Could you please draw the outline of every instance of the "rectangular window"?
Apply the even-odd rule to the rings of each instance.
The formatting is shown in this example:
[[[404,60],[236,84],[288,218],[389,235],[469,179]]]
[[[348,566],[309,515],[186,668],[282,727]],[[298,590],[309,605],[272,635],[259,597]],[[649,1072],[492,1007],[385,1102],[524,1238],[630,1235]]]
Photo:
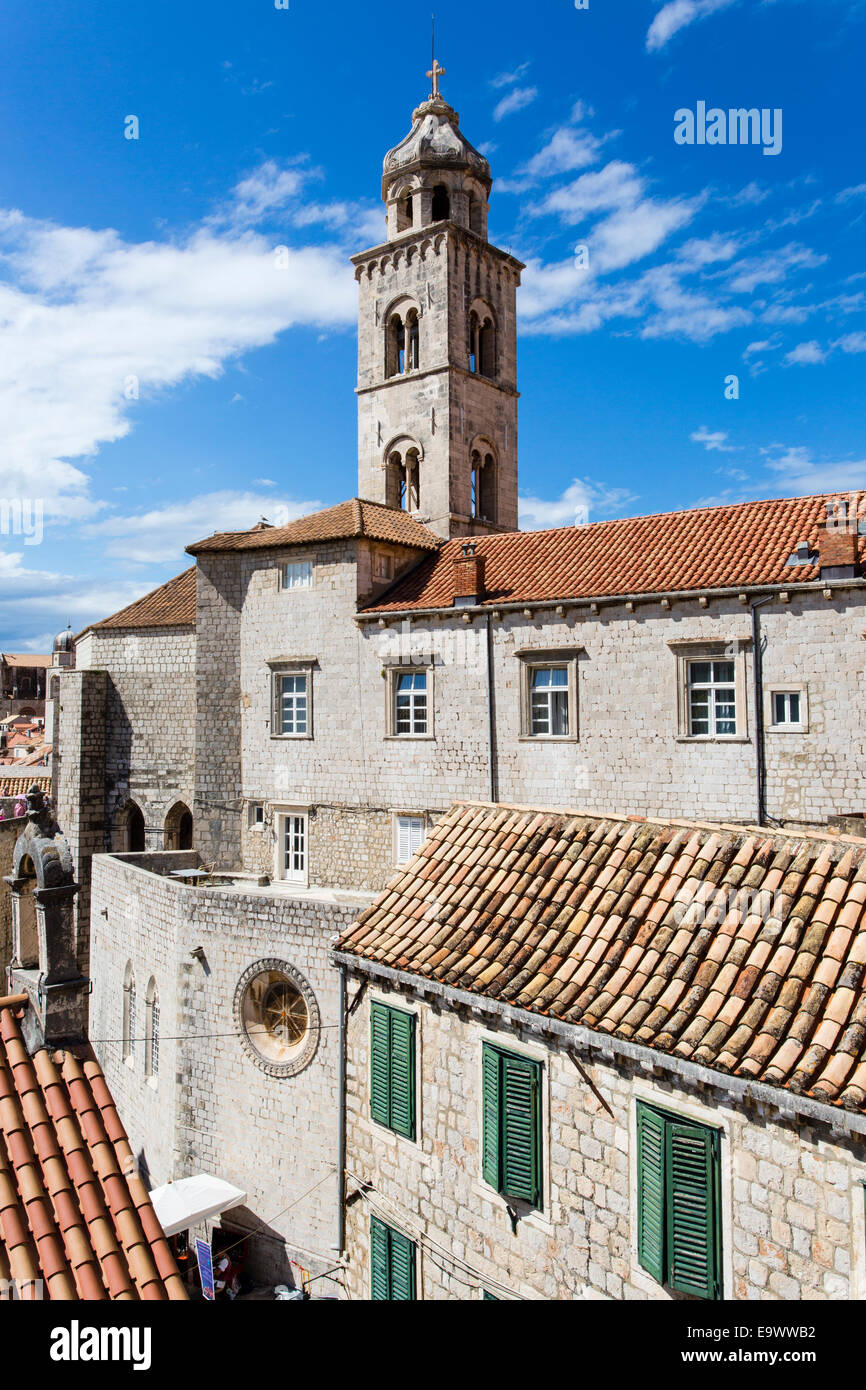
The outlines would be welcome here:
[[[371,1115],[376,1122],[410,1139],[415,1139],[415,1016],[373,1000],[371,1004]]]
[[[313,562],[309,560],[290,562],[285,565],[283,571],[283,588],[287,590],[313,587]]]
[[[384,552],[374,552],[372,559],[372,572],[374,580],[381,581],[386,581],[393,578],[394,570],[394,557],[388,553]]]
[[[541,1132],[541,1063],[484,1043],[482,1050],[483,1131],[483,1177],[502,1196],[524,1202],[536,1209],[541,1209],[542,1155]]]
[[[638,1103],[637,1112],[638,1210],[638,1256],[641,1266],[660,1283],[676,1291],[711,1300],[721,1299],[720,1131]]]
[[[397,671],[394,675],[394,733],[398,735],[426,735],[428,728],[428,710],[427,673],[423,671],[404,673]]]
[[[275,699],[274,720],[274,732],[283,736],[306,736],[308,732],[308,674],[276,674],[274,678]]]
[[[416,1297],[416,1247],[414,1242],[375,1217],[371,1217],[370,1227],[371,1265],[371,1301],[414,1301]]]
[[[285,880],[297,882],[306,882],[307,872],[307,816],[303,814],[286,814],[281,817],[280,861],[280,877]]]
[[[396,863],[404,864],[411,860],[421,847],[425,837],[425,821],[423,817],[397,816],[396,821]]]
[[[265,809],[263,803],[251,803],[249,809],[249,828],[257,830],[263,830],[265,822]]]
[[[735,736],[737,731],[735,664],[729,660],[693,660],[688,662],[689,731],[692,736]]]
[[[567,665],[531,668],[530,677],[530,726],[532,737],[560,737],[569,735],[569,671]]]
[[[805,687],[771,690],[769,698],[769,723],[771,729],[786,732],[808,732],[807,692]]]

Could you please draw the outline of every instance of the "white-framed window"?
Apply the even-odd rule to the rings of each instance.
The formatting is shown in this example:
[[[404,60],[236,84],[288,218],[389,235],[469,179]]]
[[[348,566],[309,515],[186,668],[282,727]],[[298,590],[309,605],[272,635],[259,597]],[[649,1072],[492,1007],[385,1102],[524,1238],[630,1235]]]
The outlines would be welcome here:
[[[669,642],[677,661],[677,735],[680,740],[697,741],[747,741],[746,653],[752,639],[745,637],[725,641],[677,640]]]
[[[273,735],[280,737],[309,737],[311,733],[310,698],[311,673],[307,670],[293,671],[276,671],[273,677]]]
[[[806,687],[801,685],[772,686],[766,694],[765,722],[768,729],[777,732],[795,732],[802,733],[808,731],[808,693]]]
[[[530,673],[530,730],[533,737],[567,736],[569,732],[568,687],[568,666],[555,666],[533,667]]]
[[[283,811],[277,817],[277,876],[280,880],[307,885],[308,877],[308,847],[309,822],[308,813],[301,811]]]
[[[282,581],[282,586],[284,590],[304,589],[313,587],[313,562],[309,560],[289,561],[283,566]]]
[[[428,734],[428,672],[424,670],[395,670],[392,675],[393,691],[393,716],[392,733],[398,736],[420,736]]]
[[[688,665],[689,733],[695,737],[707,736],[714,737],[735,736],[737,732],[737,711],[735,662],[731,659],[718,660],[689,660]]]
[[[520,703],[520,738],[539,740],[558,739],[576,741],[578,732],[577,683],[579,649],[570,648],[561,650],[537,651],[526,649],[515,653],[521,662]]]
[[[263,803],[259,802],[254,802],[249,804],[249,829],[263,831],[265,824],[265,808]]]
[[[424,816],[397,815],[394,819],[394,831],[395,863],[400,864],[406,864],[418,852],[426,836],[426,821]]]

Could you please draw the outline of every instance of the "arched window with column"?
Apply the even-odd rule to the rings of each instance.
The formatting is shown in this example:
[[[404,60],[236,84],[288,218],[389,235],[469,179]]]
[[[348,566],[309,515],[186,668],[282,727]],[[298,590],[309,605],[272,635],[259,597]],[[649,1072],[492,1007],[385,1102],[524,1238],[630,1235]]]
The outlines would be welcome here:
[[[413,225],[413,194],[408,190],[404,190],[397,195],[396,206],[396,230],[398,234],[411,229]]]
[[[471,452],[471,515],[473,519],[489,522],[496,522],[496,459],[491,447],[480,440]]]
[[[150,1079],[155,1079],[159,1074],[160,1020],[159,994],[155,979],[152,976],[147,986],[146,1003],[145,1075]]]
[[[418,369],[420,362],[420,315],[417,305],[405,301],[387,314],[385,336],[385,373],[388,378],[405,374]]]
[[[469,321],[469,368],[470,372],[492,379],[497,376],[497,350],[495,321],[491,310],[481,301],[476,301],[470,312]]]
[[[395,449],[389,454],[387,466],[386,495],[388,505],[404,511],[417,511],[420,506],[420,453],[417,446],[407,445],[403,447]]]
[[[166,850],[190,850],[193,846],[193,818],[188,806],[182,802],[177,802],[171,809],[166,818],[164,826],[164,846]]]
[[[136,1004],[135,981],[132,963],[128,961],[125,970],[123,988],[122,1054],[122,1059],[132,1067],[134,1061],[134,1054],[136,1015]]]

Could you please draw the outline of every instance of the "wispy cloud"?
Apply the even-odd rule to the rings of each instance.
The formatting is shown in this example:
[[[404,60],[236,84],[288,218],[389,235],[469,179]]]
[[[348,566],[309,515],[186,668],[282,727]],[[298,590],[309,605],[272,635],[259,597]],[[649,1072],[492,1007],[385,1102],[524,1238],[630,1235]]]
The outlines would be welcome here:
[[[519,88],[513,89],[510,93],[499,101],[493,112],[493,119],[497,122],[528,107],[537,99],[538,91],[537,87]]]
[[[572,525],[578,525],[617,514],[635,500],[635,494],[624,488],[615,488],[586,479],[575,478],[557,499],[548,500],[530,495],[520,495],[519,500],[519,525],[523,530],[539,530]]]
[[[531,61],[527,60],[522,63],[515,69],[511,71],[505,71],[499,74],[490,80],[490,86],[497,90],[505,87],[514,85],[520,81],[528,70],[531,65]]]
[[[690,438],[692,442],[701,443],[708,452],[735,452],[737,447],[728,443],[729,435],[724,431],[711,431],[704,427],[691,433]]]
[[[785,354],[785,361],[792,365],[813,365],[820,364],[826,361],[827,353],[816,340],[802,342]]]
[[[650,25],[646,39],[646,46],[649,51],[656,51],[664,47],[676,33],[695,22],[730,6],[739,0],[666,0]]]

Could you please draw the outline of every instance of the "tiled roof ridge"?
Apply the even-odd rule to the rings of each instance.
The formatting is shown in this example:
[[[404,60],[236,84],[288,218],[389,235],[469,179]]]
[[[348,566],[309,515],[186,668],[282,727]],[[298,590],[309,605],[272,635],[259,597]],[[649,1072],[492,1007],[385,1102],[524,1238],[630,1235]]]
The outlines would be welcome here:
[[[625,813],[601,812],[584,808],[497,802],[464,798],[453,801],[452,806],[466,806],[494,810],[503,810],[620,823],[657,825],[696,830],[723,831],[734,834],[759,834],[766,837],[816,840],[833,844],[845,843],[866,850],[866,834],[862,837],[816,828],[793,829],[795,828],[762,826],[756,823],[714,822],[666,817],[656,817]]]
[[[332,523],[335,528],[333,539],[367,536],[373,539],[392,539],[397,543],[429,549],[437,549],[443,540],[418,518],[400,508],[366,498],[352,497],[293,519],[284,525],[263,528],[259,526],[242,530],[215,532],[186,546],[187,553],[194,555],[203,552],[277,548],[328,540],[327,527]],[[403,535],[386,535],[370,524],[370,514],[388,521],[392,530],[403,531]]]

